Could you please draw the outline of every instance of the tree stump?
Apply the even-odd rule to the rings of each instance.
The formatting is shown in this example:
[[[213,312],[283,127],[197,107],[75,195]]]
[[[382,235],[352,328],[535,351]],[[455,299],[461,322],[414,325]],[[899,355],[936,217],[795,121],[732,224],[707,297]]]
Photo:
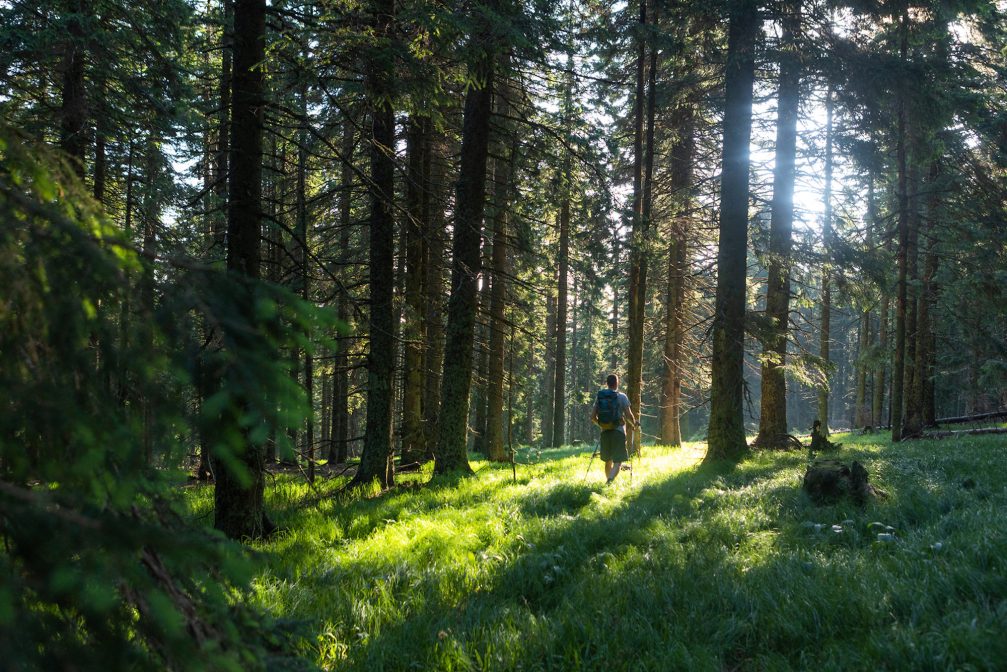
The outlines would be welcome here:
[[[852,499],[857,505],[862,505],[873,496],[884,498],[885,493],[873,487],[868,481],[868,472],[862,464],[856,461],[848,466],[837,460],[817,460],[808,466],[803,482],[803,488],[817,505],[825,505],[832,504],[844,498]]]

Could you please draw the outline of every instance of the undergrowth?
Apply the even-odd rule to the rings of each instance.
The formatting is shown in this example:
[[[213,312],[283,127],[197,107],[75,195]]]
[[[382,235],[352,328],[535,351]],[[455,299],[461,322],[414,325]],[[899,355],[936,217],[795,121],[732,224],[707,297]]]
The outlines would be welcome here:
[[[756,454],[733,468],[702,468],[703,445],[691,443],[680,449],[647,446],[632,479],[624,472],[613,486],[605,486],[597,459],[585,481],[590,449],[521,453],[515,484],[510,466],[474,461],[475,478],[430,481],[430,470],[403,476],[394,490],[349,498],[336,495],[342,479],[319,483],[317,493],[302,482],[281,478],[270,490],[269,506],[284,531],[256,549],[264,562],[250,600],[318,635],[303,650],[327,670],[540,670],[995,669],[1007,658],[1007,537],[1004,439],[995,436],[891,446],[875,437],[843,436],[838,459],[862,461],[888,498],[859,508],[851,503],[816,508],[799,490],[808,457],[803,452]],[[191,496],[195,514],[209,506],[209,489]]]

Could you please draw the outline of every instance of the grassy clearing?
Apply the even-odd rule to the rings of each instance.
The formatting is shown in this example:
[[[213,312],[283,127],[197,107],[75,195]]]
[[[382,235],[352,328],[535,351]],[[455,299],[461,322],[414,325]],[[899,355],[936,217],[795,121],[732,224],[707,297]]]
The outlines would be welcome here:
[[[887,446],[876,437],[845,437],[840,459],[860,459],[889,498],[858,510],[853,504],[816,508],[798,489],[806,454],[758,455],[729,471],[699,468],[704,447],[648,448],[631,484],[626,473],[606,489],[597,460],[587,483],[582,482],[590,452],[544,451],[533,466],[519,466],[515,485],[509,467],[474,462],[478,477],[421,486],[430,476],[417,473],[402,487],[378,497],[343,501],[326,496],[318,507],[303,508],[297,503],[314,495],[305,485],[282,480],[272,489],[270,505],[286,531],[260,549],[265,562],[252,598],[281,618],[304,621],[317,638],[304,646],[323,668],[371,670],[722,669],[995,669],[1007,659],[1007,521],[1007,441],[997,436]],[[205,494],[192,496],[196,511],[209,505]],[[894,533],[894,541],[877,540],[885,532]]]

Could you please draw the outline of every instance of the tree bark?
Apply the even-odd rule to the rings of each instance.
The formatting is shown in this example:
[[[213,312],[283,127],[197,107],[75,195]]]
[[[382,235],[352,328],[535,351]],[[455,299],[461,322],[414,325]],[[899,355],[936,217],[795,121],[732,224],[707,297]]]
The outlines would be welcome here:
[[[761,392],[759,432],[755,444],[765,448],[783,448],[787,446],[789,428],[787,415],[785,370],[789,327],[790,272],[791,264],[797,129],[800,99],[801,59],[797,45],[801,24],[801,0],[793,0],[783,4],[778,110],[773,191],[771,214],[766,306],[768,326],[761,368]]]
[[[752,123],[752,108],[756,43],[760,28],[757,3],[752,0],[740,0],[732,4],[729,19],[726,76],[718,256],[718,273],[712,336],[713,342],[711,400],[708,452],[704,461],[738,460],[747,450],[743,415],[743,370],[746,302],[747,232],[749,201],[749,147]]]
[[[554,445],[552,439],[554,427],[553,417],[555,398],[554,392],[555,388],[555,370],[556,360],[555,356],[556,304],[556,298],[550,293],[546,300],[546,321],[545,328],[546,338],[545,353],[544,396],[542,407],[542,446],[547,447]]]
[[[452,268],[444,360],[439,436],[435,453],[435,473],[471,472],[466,453],[466,427],[469,410],[477,288],[481,260],[480,255],[494,71],[494,53],[486,49],[474,66],[473,80],[479,84],[470,87],[466,95],[463,123],[460,175],[456,194]],[[483,43],[488,39],[489,27],[485,25],[481,31],[485,34],[473,36],[473,43]]]
[[[919,239],[921,214],[919,204],[920,179],[915,157],[910,156],[909,183],[910,188],[908,222],[907,253],[907,288],[905,330],[905,365],[903,390],[905,395],[904,406],[905,411],[902,430],[903,438],[919,437],[923,428],[923,414],[922,409],[923,395],[922,378],[917,378],[917,373],[922,371],[918,347],[918,311],[920,295],[919,286]]]
[[[391,437],[395,340],[394,309],[394,249],[395,223],[393,215],[395,130],[391,100],[394,75],[392,61],[373,51],[365,76],[365,86],[371,113],[370,161],[369,284],[370,290],[367,414],[360,465],[350,487],[369,485],[376,481],[383,489],[393,485],[394,471]],[[375,0],[373,17],[376,37],[382,40],[392,40],[395,0]]]
[[[903,419],[903,389],[905,370],[907,276],[909,215],[907,179],[906,140],[907,113],[906,96],[903,90],[904,84],[900,83],[898,93],[897,145],[898,197],[898,233],[895,332],[895,349],[892,368],[892,388],[890,398],[890,411],[892,435],[892,441],[897,442],[902,439]],[[906,60],[908,41],[908,9],[903,9],[900,21],[900,61],[904,64]]]
[[[675,124],[678,139],[671,149],[671,190],[674,206],[669,248],[668,283],[665,318],[664,373],[662,380],[661,427],[661,440],[665,445],[678,446],[682,442],[681,419],[682,414],[681,399],[685,328],[685,300],[688,275],[688,250],[689,222],[692,199],[691,195],[695,146],[694,127],[695,108],[687,102],[675,111]]]
[[[822,370],[822,380],[817,394],[818,408],[818,418],[821,422],[821,433],[825,436],[829,436],[829,400],[831,364],[830,351],[831,337],[831,256],[833,231],[832,223],[833,125],[833,104],[831,86],[827,91],[826,108],[827,121],[826,126],[825,185],[824,194],[823,241],[824,255],[821,279],[821,312],[819,353]]]
[[[426,459],[432,458],[433,447],[437,444],[440,410],[441,381],[444,347],[444,302],[443,262],[445,254],[445,231],[446,227],[443,204],[447,201],[447,175],[443,165],[447,155],[446,138],[431,128],[424,159],[426,166],[424,171],[429,177],[428,188],[423,194],[430,203],[429,207],[428,254],[426,264],[426,312],[427,346],[425,353],[425,402],[424,406]]]
[[[347,457],[350,419],[348,402],[349,380],[347,345],[344,337],[338,337],[334,362],[332,441],[330,449],[329,460],[338,463],[346,463]],[[341,260],[345,262],[349,259],[351,213],[353,178],[354,125],[352,119],[345,119],[343,123],[341,147],[343,158],[340,182],[342,188],[339,205],[340,242]],[[337,318],[344,325],[348,324],[350,316],[348,296],[341,292],[338,299]]]
[[[229,160],[233,168],[229,175],[228,189],[227,268],[230,273],[255,281],[260,276],[261,198],[263,115],[263,76],[261,65],[265,55],[265,0],[239,0],[235,3],[233,99],[231,126],[232,143]],[[235,429],[243,438],[242,445],[233,450],[247,472],[247,478],[241,478],[214,455],[215,493],[215,527],[231,538],[259,537],[270,532],[273,526],[265,514],[263,468],[264,446],[249,440],[247,430],[240,428],[240,408],[233,407],[225,411],[221,424]],[[240,312],[252,322],[255,309],[251,288],[246,285],[238,299]]]
[[[560,231],[558,260],[558,273],[555,330],[556,336],[553,393],[553,428],[549,445],[557,448],[565,443],[566,377],[568,291],[569,242],[570,238],[570,210],[569,173],[563,179],[565,185],[559,218],[559,227]]]
[[[424,349],[426,338],[426,309],[425,292],[427,245],[427,213],[424,208],[427,177],[424,173],[429,119],[418,117],[415,113],[409,118],[407,136],[408,168],[406,195],[407,223],[405,291],[405,307],[404,334],[405,340],[403,408],[402,464],[409,464],[424,461],[427,452],[423,425]]]
[[[503,395],[506,336],[505,310],[507,301],[509,265],[508,222],[513,175],[517,153],[516,143],[510,146],[508,156],[504,157],[504,139],[513,140],[502,136],[496,143],[498,155],[494,160],[494,177],[492,263],[493,278],[490,311],[490,338],[488,380],[487,432],[486,443],[488,460],[500,462],[509,459],[504,447],[503,416]],[[505,120],[510,112],[508,92],[504,84],[504,76],[510,68],[506,57],[501,64],[499,92],[495,97],[497,116],[506,131],[511,131]],[[510,402],[513,396],[512,370],[509,388]],[[508,428],[514,422],[508,413]],[[511,352],[511,370],[513,367],[513,342]]]
[[[647,42],[644,32],[648,23],[647,0],[639,0],[640,11],[637,56],[637,64],[634,116],[634,134],[633,197],[628,298],[628,368],[625,385],[634,417],[641,419],[643,346],[647,266],[646,242],[649,223],[650,195],[653,159],[653,116],[654,82],[650,81],[650,96],[645,90],[647,67]],[[634,440],[639,438],[639,432],[633,432]],[[656,60],[652,57],[651,64],[656,66]],[[629,446],[631,454],[634,447]]]

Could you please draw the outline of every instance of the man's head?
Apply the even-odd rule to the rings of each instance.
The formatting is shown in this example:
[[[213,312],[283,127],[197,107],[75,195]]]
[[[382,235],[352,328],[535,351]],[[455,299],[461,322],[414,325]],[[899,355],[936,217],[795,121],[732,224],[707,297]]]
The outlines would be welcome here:
[[[619,382],[619,377],[615,374],[609,374],[607,378],[607,385],[609,388],[614,390],[618,388]]]

